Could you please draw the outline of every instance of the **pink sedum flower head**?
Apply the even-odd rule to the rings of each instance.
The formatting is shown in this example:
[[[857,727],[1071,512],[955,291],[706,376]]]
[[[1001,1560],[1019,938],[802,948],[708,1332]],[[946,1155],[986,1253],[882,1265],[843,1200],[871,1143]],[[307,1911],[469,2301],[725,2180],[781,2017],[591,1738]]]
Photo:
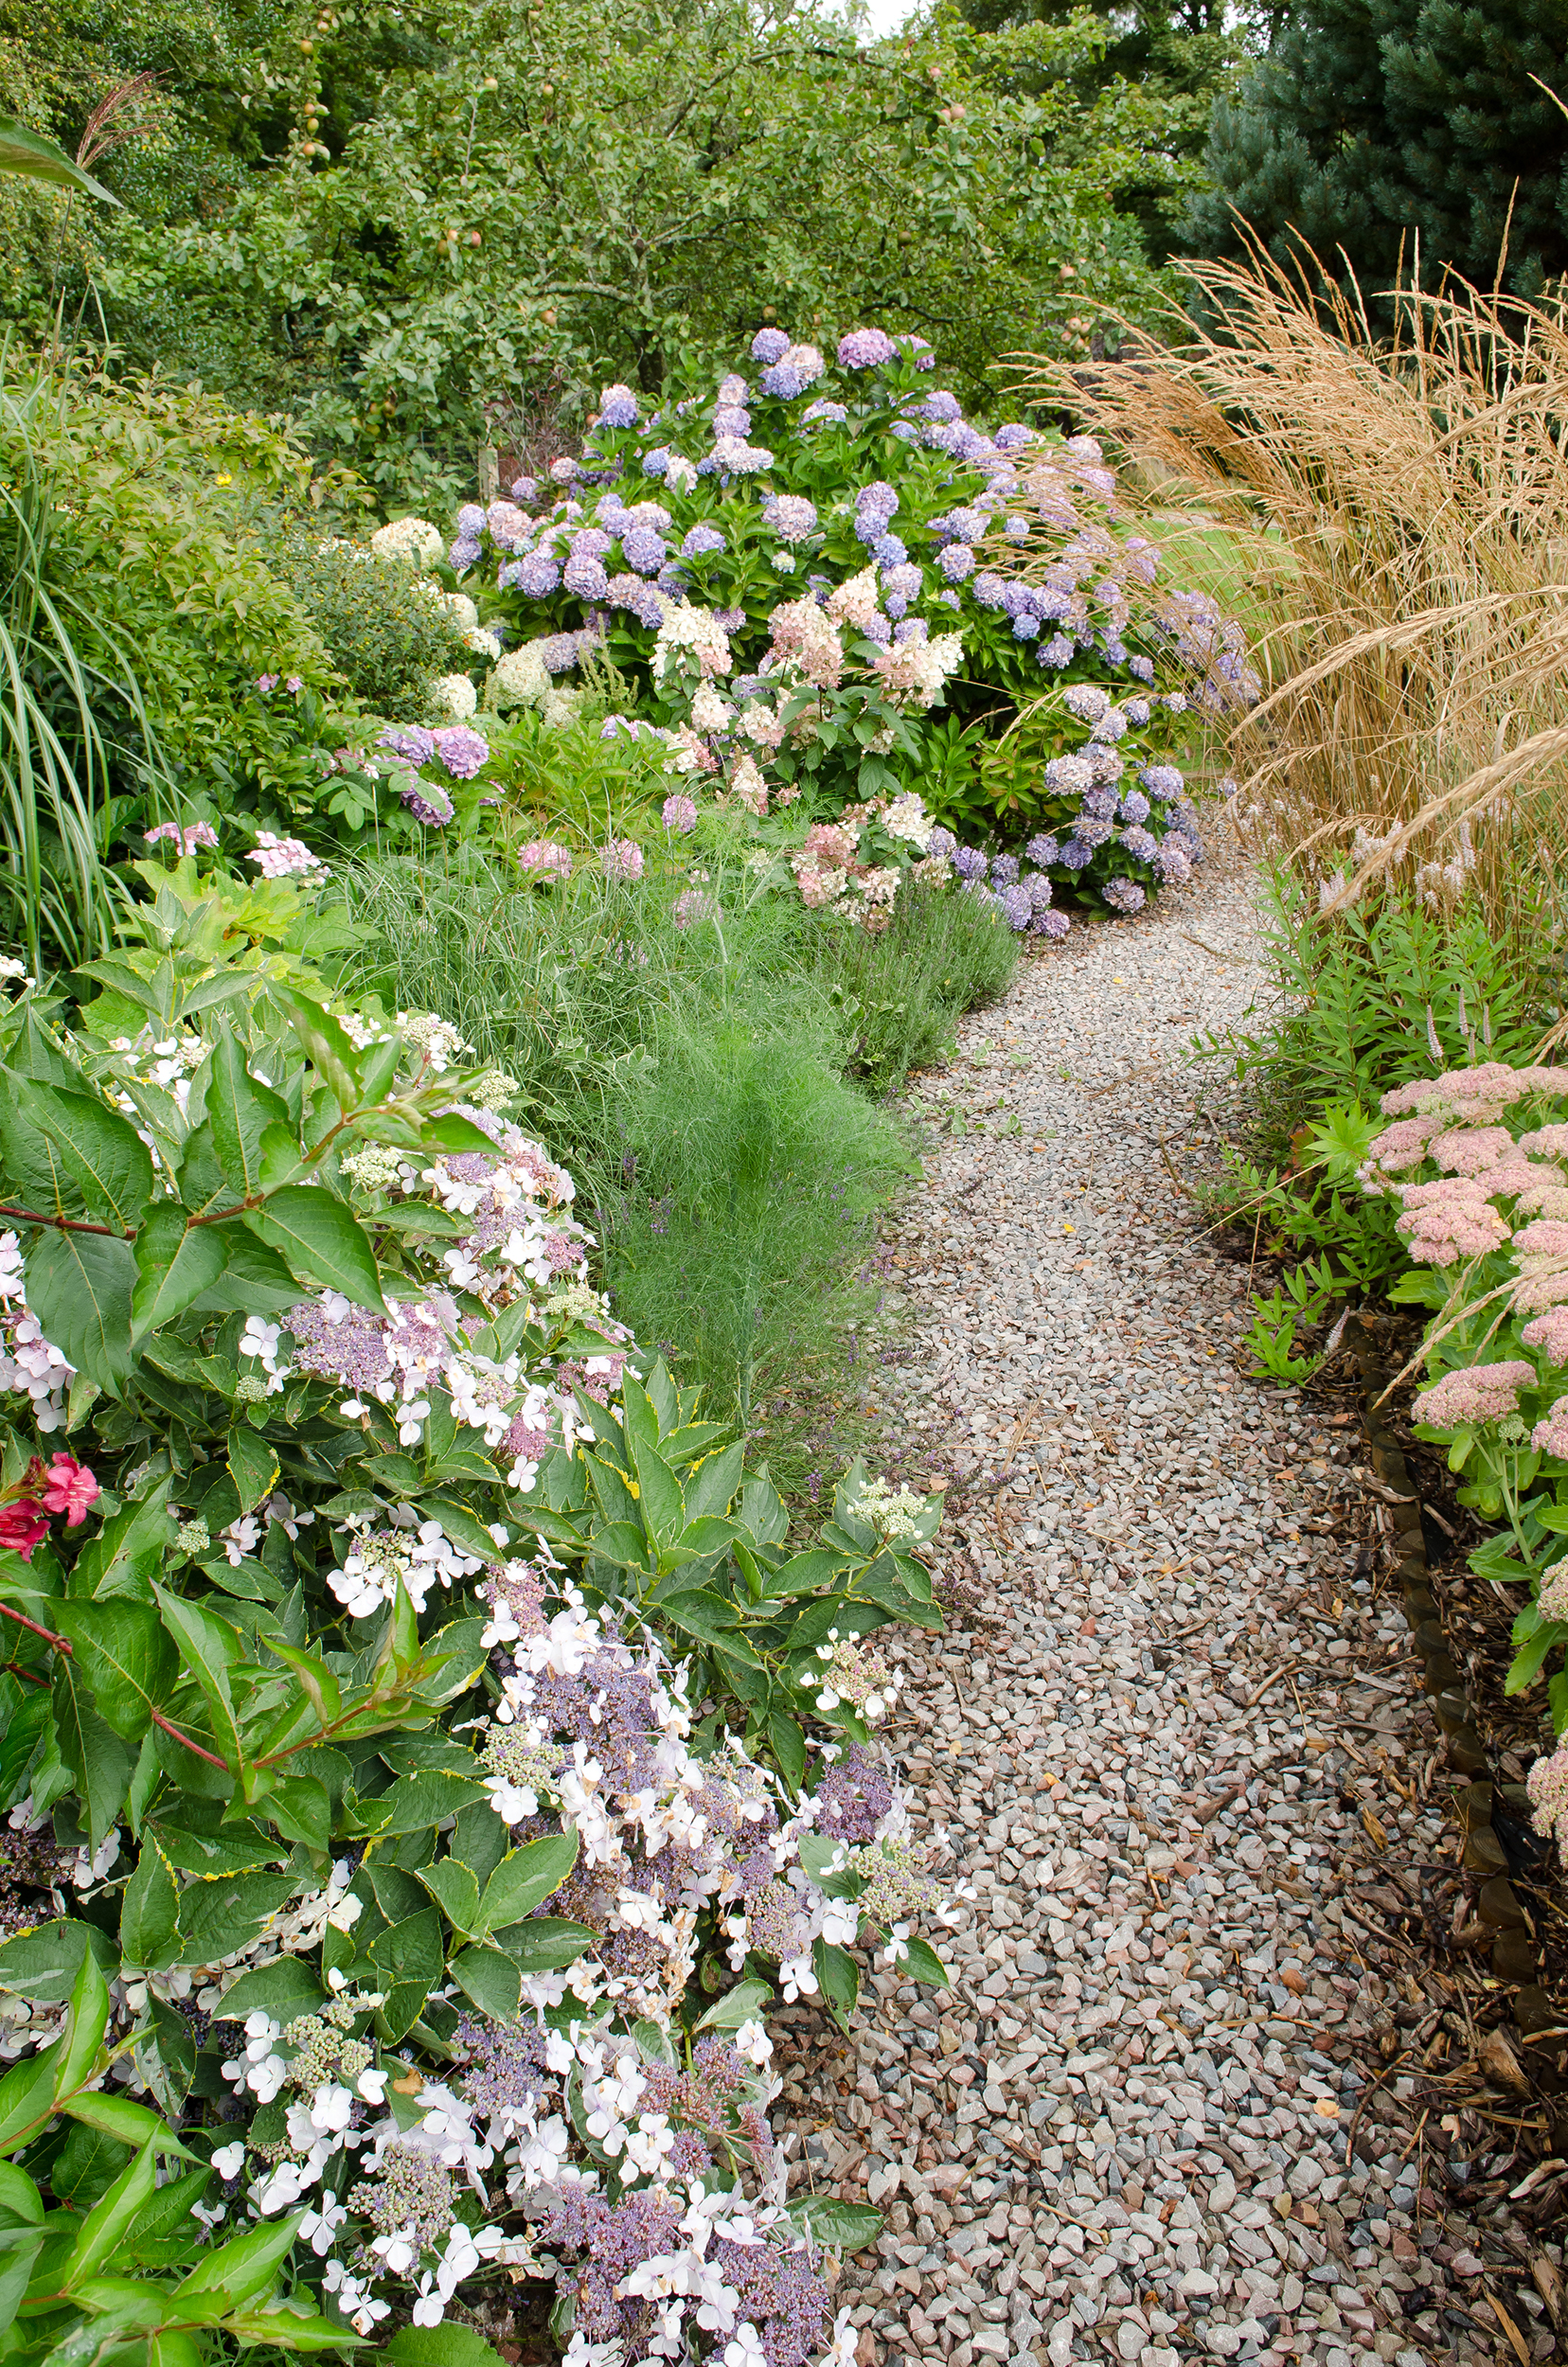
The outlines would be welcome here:
[[[1533,1823],[1538,1832],[1549,1837],[1555,1832],[1568,1806],[1568,1746],[1559,1746],[1550,1756],[1538,1758],[1526,1773],[1526,1788],[1534,1808]]]
[[[1523,1326],[1522,1336],[1524,1345],[1537,1349],[1554,1364],[1568,1365],[1568,1303],[1547,1308]]]
[[[1544,1418],[1536,1425],[1530,1441],[1537,1453],[1549,1454],[1560,1460],[1568,1461],[1568,1396],[1555,1403]]]
[[[1404,1188],[1402,1211],[1396,1227],[1404,1236],[1415,1263],[1445,1267],[1484,1255],[1499,1247],[1511,1237],[1507,1225],[1477,1182],[1460,1177]]]
[[[1537,1380],[1533,1366],[1516,1359],[1459,1368],[1448,1373],[1418,1396],[1415,1403],[1420,1420],[1439,1428],[1479,1425],[1517,1412],[1519,1391]]]

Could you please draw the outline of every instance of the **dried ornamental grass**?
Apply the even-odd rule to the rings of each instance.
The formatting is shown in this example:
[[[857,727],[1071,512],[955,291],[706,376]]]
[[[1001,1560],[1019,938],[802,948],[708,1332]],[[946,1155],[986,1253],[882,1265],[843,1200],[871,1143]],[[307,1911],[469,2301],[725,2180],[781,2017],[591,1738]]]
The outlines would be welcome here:
[[[1408,294],[1393,345],[1377,342],[1355,297],[1321,294],[1305,255],[1299,281],[1266,259],[1188,265],[1209,326],[1091,382],[1042,366],[1027,382],[1041,397],[1062,401],[1147,473],[1198,495],[1209,525],[1242,533],[1266,626],[1255,655],[1269,685],[1264,699],[1232,732],[1233,752],[1246,770],[1241,805],[1271,843],[1321,882],[1327,909],[1339,909],[1400,867],[1437,903],[1473,887],[1494,929],[1521,929],[1558,899],[1556,853],[1568,785],[1568,457],[1562,450],[1561,389],[1568,377],[1568,320],[1560,302],[1527,305],[1453,285],[1438,295]]]

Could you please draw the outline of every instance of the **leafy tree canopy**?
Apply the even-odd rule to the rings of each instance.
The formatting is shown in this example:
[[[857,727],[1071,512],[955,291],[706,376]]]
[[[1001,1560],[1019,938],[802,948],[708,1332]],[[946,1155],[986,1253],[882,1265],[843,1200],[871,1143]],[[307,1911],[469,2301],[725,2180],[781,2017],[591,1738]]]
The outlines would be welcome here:
[[[227,57],[233,106],[195,65],[177,61],[161,85],[165,143],[197,158],[184,189],[82,230],[96,244],[68,267],[91,280],[107,329],[132,363],[201,378],[235,400],[295,413],[315,447],[358,468],[394,503],[436,481],[469,488],[476,438],[512,447],[570,431],[606,376],[656,388],[670,365],[720,353],[765,320],[820,338],[864,320],[926,334],[969,402],[986,402],[994,358],[1019,347],[1083,352],[1109,308],[1148,312],[1160,292],[1116,189],[1161,170],[1178,125],[1169,100],[1093,80],[1108,31],[1090,12],[986,33],[951,12],[919,33],[868,46],[818,6],[718,0],[494,0],[467,11],[337,12],[327,0],[300,14],[216,18],[210,43]],[[66,137],[85,48],[62,36],[55,116]],[[121,193],[152,170],[153,139],[121,151],[106,169]],[[104,33],[98,80],[149,53]],[[51,250],[33,268],[39,314],[63,267]],[[173,15],[157,20],[166,44],[184,37]]]

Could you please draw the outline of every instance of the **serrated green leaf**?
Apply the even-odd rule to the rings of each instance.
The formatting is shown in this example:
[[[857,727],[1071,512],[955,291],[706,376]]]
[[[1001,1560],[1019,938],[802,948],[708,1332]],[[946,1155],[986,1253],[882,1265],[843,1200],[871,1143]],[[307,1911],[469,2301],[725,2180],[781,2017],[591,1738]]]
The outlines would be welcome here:
[[[381,1315],[387,1311],[382,1295],[373,1247],[347,1204],[321,1186],[287,1185],[270,1195],[263,1208],[246,1213],[243,1222],[268,1245],[277,1252],[297,1280],[311,1288],[336,1290],[356,1304]]]
[[[520,2009],[523,1973],[519,1964],[510,1954],[490,1946],[473,1946],[463,1949],[452,1959],[449,1968],[451,1976],[483,2014],[492,2020],[504,2022],[514,2021]]]
[[[137,1221],[134,1244],[136,1273],[131,1304],[134,1341],[139,1341],[182,1313],[217,1282],[227,1265],[226,1226],[190,1226],[185,1209],[175,1201],[148,1202]]]
[[[131,1300],[137,1273],[132,1245],[110,1236],[50,1230],[38,1235],[26,1253],[27,1302],[45,1336],[83,1376],[110,1396],[118,1397],[134,1363],[131,1336]]]
[[[88,1686],[71,1660],[61,1654],[56,1662],[52,1697],[56,1734],[61,1755],[70,1771],[86,1818],[92,1848],[97,1849],[113,1830],[128,1792],[134,1759],[124,1743],[98,1712]]]
[[[85,1208],[99,1221],[109,1221],[121,1235],[131,1232],[152,1189],[153,1172],[151,1155],[133,1124],[92,1095],[25,1080],[16,1086],[19,1117],[49,1142],[76,1183]]]
[[[243,1050],[224,1021],[215,1027],[205,1083],[205,1112],[219,1164],[238,1198],[248,1198],[262,1190],[262,1136],[269,1126],[288,1121],[287,1105],[276,1092],[249,1076]]]
[[[578,1839],[576,1833],[548,1834],[507,1854],[486,1884],[481,1911],[483,1931],[491,1932],[514,1924],[527,1916],[566,1880],[578,1858]]]
[[[438,1904],[455,1931],[465,1937],[474,1937],[479,1931],[480,1883],[472,1869],[450,1857],[436,1863],[417,1870],[419,1879]]]
[[[90,1687],[98,1712],[124,1741],[138,1741],[151,1723],[152,1711],[166,1700],[178,1670],[178,1655],[154,1609],[121,1597],[85,1601],[65,1597],[53,1611],[61,1632],[71,1642],[77,1669]]]

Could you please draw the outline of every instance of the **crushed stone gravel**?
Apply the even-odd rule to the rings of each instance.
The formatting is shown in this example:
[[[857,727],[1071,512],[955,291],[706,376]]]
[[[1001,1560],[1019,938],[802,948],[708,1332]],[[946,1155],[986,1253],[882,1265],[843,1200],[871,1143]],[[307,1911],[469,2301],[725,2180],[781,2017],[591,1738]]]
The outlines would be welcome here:
[[[862,2358],[1066,2367],[1069,2359],[1310,2361],[1316,2367],[1509,2356],[1399,2126],[1382,2129],[1374,2161],[1345,2159],[1384,1987],[1358,1967],[1341,1872],[1366,1842],[1363,1794],[1372,1759],[1402,1782],[1414,1668],[1396,1598],[1380,1600],[1336,1507],[1355,1497],[1361,1434],[1300,1397],[1248,1380],[1235,1352],[1250,1320],[1247,1269],[1217,1247],[1187,1192],[1230,1120],[1187,1057],[1193,1038],[1239,1021],[1261,985],[1254,881],[1240,865],[1133,922],[1079,931],[1054,955],[1025,964],[1005,1005],[968,1019],[950,1069],[916,1081],[914,1114],[944,1130],[892,1253],[913,1349],[884,1376],[893,1436],[961,1453],[945,1549],[969,1568],[945,1635],[915,1639],[896,1741],[929,1821],[948,1826],[975,1900],[946,1949],[954,1986],[937,1994],[880,1975],[852,2038],[802,2010],[782,2060],[791,2175],[884,2209],[879,2243],[846,2262],[841,2296],[855,2302]],[[1441,1811],[1413,1781],[1386,1842],[1415,1861],[1443,1845]],[[1546,2357],[1551,2330],[1539,2319],[1523,2334]]]

